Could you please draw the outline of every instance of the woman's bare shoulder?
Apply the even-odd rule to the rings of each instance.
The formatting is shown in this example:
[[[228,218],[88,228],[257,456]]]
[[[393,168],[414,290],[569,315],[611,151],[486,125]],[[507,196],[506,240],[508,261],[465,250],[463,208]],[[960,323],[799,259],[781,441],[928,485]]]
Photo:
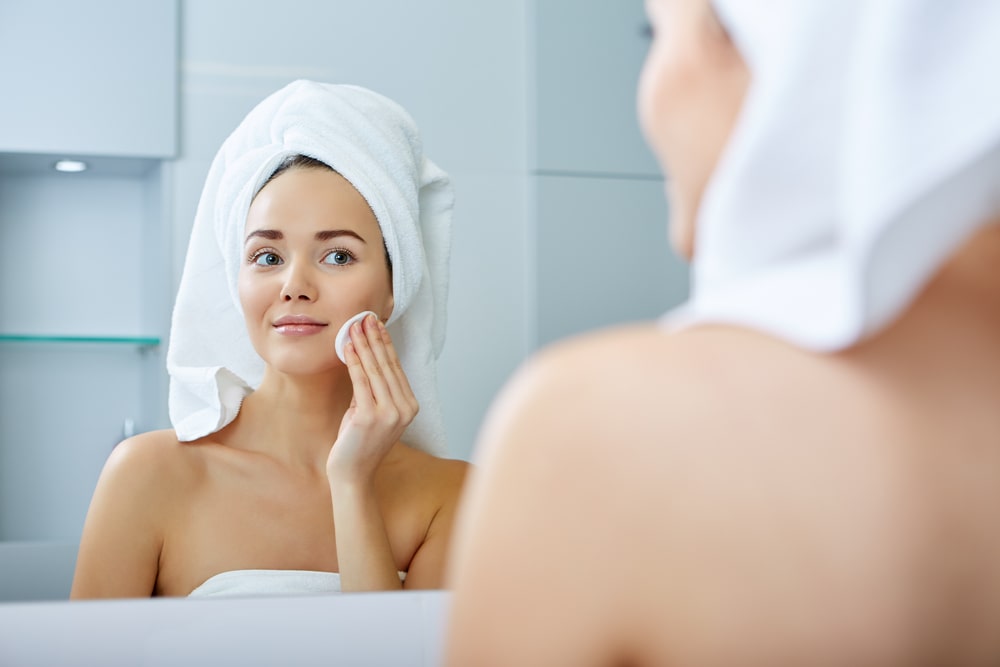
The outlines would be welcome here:
[[[706,327],[673,334],[651,325],[599,332],[552,346],[527,363],[503,391],[484,424],[479,462],[487,475],[514,489],[523,479],[547,480],[537,489],[539,494],[571,471],[577,479],[612,480],[613,494],[580,498],[581,508],[595,502],[591,509],[670,523],[674,535],[705,530],[705,526],[763,525],[784,506],[818,512],[813,526],[818,532],[846,521],[872,526],[891,503],[906,497],[902,488],[892,488],[904,466],[905,447],[898,446],[911,433],[897,393],[887,390],[870,369],[837,356],[812,353],[748,330]],[[851,487],[852,498],[828,512],[828,500]],[[731,508],[726,518],[713,516],[721,508]]]
[[[137,494],[166,494],[180,491],[194,481],[202,467],[198,449],[178,440],[173,430],[165,429],[138,434],[120,442],[112,451],[106,463],[102,477],[116,486],[126,488]]]
[[[670,378],[679,373],[705,377],[706,372],[734,370],[738,366],[755,368],[776,363],[812,363],[822,357],[752,330],[727,326],[702,326],[673,332],[651,322],[604,329],[559,341],[544,348],[524,365],[529,370],[542,370],[546,378],[573,381],[579,377],[591,377],[595,372],[610,373],[612,378],[638,373],[643,377],[651,378],[668,370]]]
[[[174,431],[170,429],[164,429],[140,433],[121,441],[112,452],[111,459],[121,460],[123,465],[136,466],[152,465],[177,464],[188,459],[190,448],[187,443],[183,443],[179,441]]]
[[[813,600],[837,598],[847,609],[858,590],[838,590],[829,583],[841,581],[858,566],[851,544],[877,545],[880,555],[871,572],[892,571],[900,551],[887,535],[901,510],[888,483],[895,479],[891,457],[874,455],[881,432],[869,429],[869,400],[857,400],[849,389],[864,393],[866,373],[835,357],[808,353],[756,333],[732,328],[705,327],[674,334],[653,326],[634,326],[599,332],[550,346],[525,363],[503,391],[484,424],[477,477],[468,494],[464,539],[460,540],[454,580],[478,596],[487,590],[510,624],[525,613],[523,601],[530,593],[533,612],[558,615],[569,642],[603,637],[670,636],[652,646],[681,645],[689,638],[669,631],[671,617],[682,628],[696,610],[744,619],[749,633],[781,626]],[[816,574],[786,598],[767,598],[761,582],[780,581],[787,572],[801,572],[804,565]],[[564,605],[566,587],[583,582],[604,615],[568,612]],[[863,591],[881,602],[894,599],[877,577],[857,577]],[[456,618],[475,606],[475,599],[456,596]],[[753,636],[727,634],[734,646],[749,646]],[[504,570],[518,573],[516,582],[496,575]],[[622,597],[622,585],[640,592]],[[517,626],[510,631],[533,632],[533,628]],[[652,663],[670,662],[660,655]]]
[[[802,377],[816,384],[836,375],[836,365],[819,355],[809,353],[754,332],[726,327],[703,327],[674,334],[653,324],[618,327],[568,339],[546,347],[523,364],[505,386],[487,417],[487,430],[526,420],[526,429],[565,428],[566,423],[578,425],[581,437],[604,435],[602,429],[646,427],[675,442],[708,424],[718,423],[723,416],[731,423],[786,395],[803,397]],[[553,447],[560,441],[573,448],[572,438],[543,438],[542,447]],[[535,442],[533,436],[519,441]]]
[[[194,452],[185,449],[171,431],[154,431],[133,436],[119,443],[108,457],[93,494],[82,534],[72,592],[74,598],[111,597],[144,597],[154,593],[162,548],[168,527],[190,498],[192,486],[197,483],[199,467]]]

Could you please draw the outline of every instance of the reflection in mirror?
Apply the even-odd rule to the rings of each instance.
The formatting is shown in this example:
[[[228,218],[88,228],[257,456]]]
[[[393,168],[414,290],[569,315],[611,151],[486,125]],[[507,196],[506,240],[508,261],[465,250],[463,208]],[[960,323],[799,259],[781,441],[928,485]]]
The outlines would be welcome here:
[[[13,61],[33,43],[50,42],[63,56],[0,71],[0,83],[12,94],[0,114],[0,221],[5,237],[0,316],[0,600],[68,598],[84,518],[103,464],[131,427],[140,434],[168,428],[166,354],[171,315],[198,203],[215,151],[254,105],[296,78],[361,84],[396,99],[418,120],[429,153],[451,176],[457,195],[449,270],[447,338],[437,369],[448,456],[470,460],[477,428],[493,395],[525,355],[541,343],[602,324],[653,316],[683,298],[687,280],[681,267],[664,270],[665,228],[647,222],[664,219],[662,181],[637,132],[631,88],[605,94],[638,70],[646,45],[634,28],[643,20],[641,3],[575,3],[579,21],[566,22],[557,5],[542,4],[530,23],[520,3],[456,4],[448,0],[348,4],[293,0],[278,11],[262,0],[241,3],[239,16],[221,4],[160,0],[125,10],[114,0],[94,0],[83,13],[69,0],[60,0],[57,14],[67,18],[65,29],[27,0],[16,0],[18,39],[0,40],[0,54]],[[599,25],[616,44],[603,55],[589,47],[586,36],[590,25]],[[90,169],[69,175],[52,170],[53,156],[84,158]],[[626,262],[628,272],[595,271],[594,257]],[[220,517],[213,531],[237,530],[235,515]],[[270,48],[275,33],[296,36]],[[524,46],[543,33],[537,52]],[[63,105],[69,90],[81,104]]]
[[[364,87],[296,80],[256,105],[225,141],[209,171],[196,216],[174,308],[167,357],[171,428],[130,436],[115,448],[99,479],[82,533],[71,597],[234,596],[441,588],[454,515],[468,463],[444,458],[445,430],[436,387],[436,364],[443,342],[453,192],[449,176],[423,154],[419,131],[409,114],[393,101]],[[340,356],[335,343],[346,338]]]

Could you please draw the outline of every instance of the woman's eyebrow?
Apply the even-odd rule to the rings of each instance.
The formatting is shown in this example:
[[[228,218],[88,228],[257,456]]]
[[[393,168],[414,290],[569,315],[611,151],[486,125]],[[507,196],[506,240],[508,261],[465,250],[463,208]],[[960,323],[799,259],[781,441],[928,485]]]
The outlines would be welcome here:
[[[352,230],[342,229],[336,230],[326,230],[315,233],[316,240],[321,241],[326,241],[341,236],[350,236],[355,238],[364,243],[366,243],[365,239]],[[283,232],[276,230],[263,229],[256,230],[247,235],[244,243],[248,242],[251,238],[258,237],[264,238],[268,240],[280,240],[284,238]]]
[[[270,240],[280,240],[284,238],[283,233],[277,230],[261,229],[263,230],[255,230],[246,236],[244,243],[247,243],[251,238],[260,237]]]
[[[316,240],[321,241],[326,241],[341,236],[350,236],[355,238],[364,243],[366,243],[365,239],[355,232],[351,230],[343,229],[337,230],[328,230],[317,232],[315,235]]]

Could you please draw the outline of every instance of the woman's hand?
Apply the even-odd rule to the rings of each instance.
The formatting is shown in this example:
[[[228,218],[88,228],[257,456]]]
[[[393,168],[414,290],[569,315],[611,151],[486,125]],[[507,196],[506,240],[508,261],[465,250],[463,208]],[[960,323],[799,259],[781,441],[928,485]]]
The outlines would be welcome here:
[[[351,404],[344,416],[336,442],[332,448],[327,463],[327,473],[331,483],[369,483],[380,463],[399,438],[418,412],[419,406],[406,377],[385,326],[371,315],[351,327],[351,340],[345,347],[345,356],[354,391]]]

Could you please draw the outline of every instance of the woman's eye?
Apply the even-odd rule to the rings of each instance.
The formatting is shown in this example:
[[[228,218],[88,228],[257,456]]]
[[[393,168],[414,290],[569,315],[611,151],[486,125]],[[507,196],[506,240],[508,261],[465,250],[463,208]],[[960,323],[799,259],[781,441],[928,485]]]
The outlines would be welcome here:
[[[253,263],[259,266],[276,266],[281,264],[282,262],[281,258],[276,254],[272,252],[261,252],[253,258]]]
[[[333,251],[326,255],[325,260],[324,258],[325,263],[337,265],[345,265],[350,263],[354,258],[349,252],[340,250]]]

